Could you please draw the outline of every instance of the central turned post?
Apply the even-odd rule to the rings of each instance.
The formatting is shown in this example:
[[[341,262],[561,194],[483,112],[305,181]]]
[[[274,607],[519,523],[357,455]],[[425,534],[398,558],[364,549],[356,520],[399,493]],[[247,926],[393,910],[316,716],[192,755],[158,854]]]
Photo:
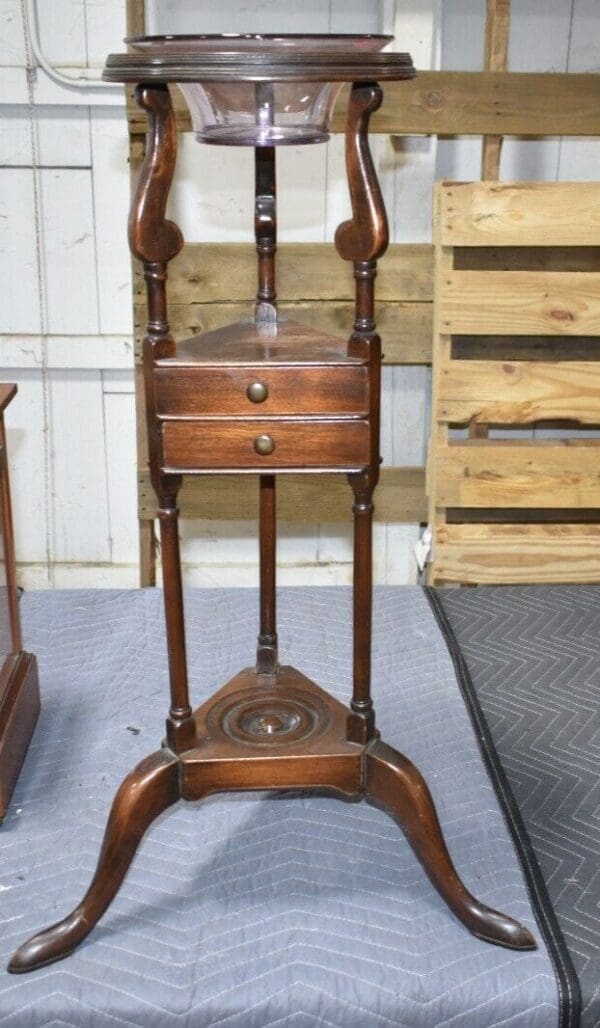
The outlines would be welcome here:
[[[258,288],[255,307],[255,319],[257,326],[262,326],[266,337],[275,329],[277,318],[275,272],[275,257],[277,244],[276,203],[276,159],[274,147],[255,147],[255,235],[258,260]],[[278,648],[276,620],[276,478],[272,474],[259,476],[259,543],[260,627],[258,639],[256,668],[259,675],[275,676],[278,670]],[[249,399],[259,405],[267,398],[267,387],[260,381],[249,386],[248,393]],[[260,101],[268,83],[257,86],[257,111],[262,111],[266,105]],[[269,444],[265,435],[265,447]]]

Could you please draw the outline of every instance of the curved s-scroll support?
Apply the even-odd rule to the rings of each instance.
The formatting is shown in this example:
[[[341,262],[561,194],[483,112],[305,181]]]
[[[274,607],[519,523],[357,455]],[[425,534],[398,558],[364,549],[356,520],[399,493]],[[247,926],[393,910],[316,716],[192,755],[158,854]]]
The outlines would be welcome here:
[[[177,225],[166,218],[166,206],[175,166],[177,146],[175,120],[168,87],[163,84],[137,86],[135,93],[136,101],[148,114],[148,127],[145,156],[132,205],[129,220],[129,243],[132,254],[145,263],[169,262],[183,247],[183,237]]]
[[[346,163],[353,218],[339,225],[335,237],[336,248],[343,259],[358,262],[376,261],[386,251],[389,235],[385,209],[369,146],[368,135],[370,116],[380,107],[383,97],[382,88],[376,83],[354,83],[351,92],[346,123]]]

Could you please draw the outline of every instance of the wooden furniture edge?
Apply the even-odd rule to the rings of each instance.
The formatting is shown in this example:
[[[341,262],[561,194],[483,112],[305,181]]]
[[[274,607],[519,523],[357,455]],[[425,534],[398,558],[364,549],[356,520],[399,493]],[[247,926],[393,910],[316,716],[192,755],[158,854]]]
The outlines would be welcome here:
[[[4,818],[36,725],[40,710],[40,693],[36,658],[31,654],[22,651],[8,657],[0,673],[0,821]]]

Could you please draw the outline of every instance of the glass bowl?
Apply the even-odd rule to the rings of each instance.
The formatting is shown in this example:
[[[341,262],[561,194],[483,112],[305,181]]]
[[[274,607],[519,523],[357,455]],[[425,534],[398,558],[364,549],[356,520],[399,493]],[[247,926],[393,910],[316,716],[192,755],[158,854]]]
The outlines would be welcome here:
[[[193,128],[199,141],[212,144],[261,146],[292,145],[322,142],[328,140],[330,122],[336,100],[343,82],[327,82],[270,81],[262,82],[202,82],[177,83],[189,108]],[[311,54],[375,53],[382,50],[394,37],[386,35],[333,34],[325,35],[226,34],[222,35],[177,35],[130,37],[124,41],[134,50],[156,56],[192,55]]]

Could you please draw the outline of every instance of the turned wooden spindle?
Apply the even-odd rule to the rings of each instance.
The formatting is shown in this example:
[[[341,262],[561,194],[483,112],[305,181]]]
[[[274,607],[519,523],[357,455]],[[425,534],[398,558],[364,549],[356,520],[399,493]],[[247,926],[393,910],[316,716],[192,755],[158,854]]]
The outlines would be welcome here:
[[[196,734],[189,697],[178,521],[177,495],[181,486],[181,476],[163,474],[160,469],[159,442],[160,423],[156,415],[154,362],[174,355],[176,349],[168,321],[166,285],[168,263],[183,247],[183,237],[177,225],[166,217],[166,205],[176,163],[177,141],[174,114],[168,88],[162,84],[138,86],[135,99],[148,115],[146,153],[132,205],[129,220],[129,239],[131,251],[143,264],[147,296],[148,323],[143,352],[146,413],[151,480],[157,497],[160,532],[171,702],[167,724],[167,739],[172,750],[178,753],[190,748],[195,742]]]
[[[274,147],[255,147],[255,234],[258,263],[258,286],[255,310],[256,323],[265,326],[265,333],[277,320],[275,257],[277,246],[276,194],[276,155]],[[278,668],[278,648],[276,618],[276,479],[274,475],[260,475],[259,480],[259,539],[260,623],[257,652],[257,672],[262,675],[275,675]],[[267,83],[257,86],[258,110],[266,87],[270,87],[266,97],[272,97],[272,85]]]
[[[372,580],[372,543],[373,493],[379,477],[379,452],[381,345],[376,329],[374,306],[374,286],[378,258],[385,252],[388,242],[388,227],[385,209],[369,146],[368,135],[370,117],[382,103],[382,90],[377,83],[353,83],[348,110],[345,137],[347,171],[353,217],[342,223],[336,232],[335,243],[341,258],[352,262],[355,282],[355,320],[348,346],[349,354],[366,357],[369,369],[371,458],[369,466],[360,473],[347,476],[354,494],[353,687],[351,708],[360,720],[353,729],[364,742],[375,733],[374,712],[371,691]]]

